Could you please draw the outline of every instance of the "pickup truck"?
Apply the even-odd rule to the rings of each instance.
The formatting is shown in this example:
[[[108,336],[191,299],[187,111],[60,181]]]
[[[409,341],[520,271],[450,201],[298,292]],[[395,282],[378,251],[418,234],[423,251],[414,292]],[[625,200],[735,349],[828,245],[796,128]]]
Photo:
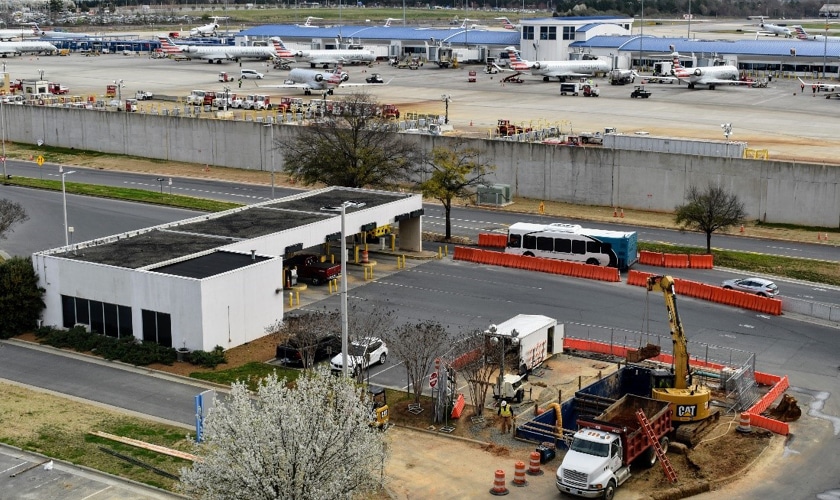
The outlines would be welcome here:
[[[630,478],[630,464],[638,460],[645,467],[652,467],[658,461],[651,441],[639,423],[635,414],[637,409],[642,408],[663,451],[667,452],[669,441],[667,436],[672,430],[670,406],[668,402],[627,394],[604,410],[596,419],[580,418],[577,423],[579,429],[575,434],[571,445],[556,473],[556,486],[560,492],[587,498],[601,498],[612,500],[618,487]]]
[[[341,273],[341,265],[327,262],[321,262],[319,256],[312,254],[299,254],[284,260],[284,267],[290,269],[297,268],[297,276],[299,280],[307,281],[316,286],[338,278]]]
[[[153,99],[153,93],[148,91],[141,90],[137,90],[135,94],[135,99],[140,100],[149,100]]]

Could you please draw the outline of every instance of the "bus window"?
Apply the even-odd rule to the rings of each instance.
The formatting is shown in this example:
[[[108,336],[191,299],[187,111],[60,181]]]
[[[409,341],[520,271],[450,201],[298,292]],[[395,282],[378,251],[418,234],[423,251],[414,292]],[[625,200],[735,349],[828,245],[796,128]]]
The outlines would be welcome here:
[[[563,253],[571,253],[571,241],[567,238],[556,238],[555,241],[555,251]]]
[[[510,234],[509,237],[507,246],[509,247],[516,248],[520,248],[521,246],[521,235],[517,234]]]
[[[554,237],[537,237],[537,249],[544,251],[553,251],[554,243]]]
[[[596,241],[587,241],[586,244],[586,249],[587,253],[602,253],[600,247],[600,243]]]
[[[601,242],[601,253],[604,254],[610,254],[612,251],[612,244],[608,243]]]
[[[577,254],[586,254],[586,242],[583,240],[572,240],[572,253]]]
[[[530,250],[536,249],[536,237],[531,235],[525,235],[523,241],[523,248],[528,249],[532,249]]]

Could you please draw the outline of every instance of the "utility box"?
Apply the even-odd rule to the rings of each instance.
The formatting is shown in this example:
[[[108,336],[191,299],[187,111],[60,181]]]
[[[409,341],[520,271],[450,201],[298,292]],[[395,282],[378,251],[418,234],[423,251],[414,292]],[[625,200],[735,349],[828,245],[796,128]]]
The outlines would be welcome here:
[[[509,184],[494,184],[489,186],[479,186],[477,189],[477,205],[506,206],[512,204],[511,192]]]

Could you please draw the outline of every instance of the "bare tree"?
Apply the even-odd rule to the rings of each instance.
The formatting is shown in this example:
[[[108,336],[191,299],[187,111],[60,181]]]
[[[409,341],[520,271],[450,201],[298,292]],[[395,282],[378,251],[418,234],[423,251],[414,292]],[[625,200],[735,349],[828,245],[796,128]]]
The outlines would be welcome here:
[[[25,211],[22,205],[16,202],[11,201],[7,199],[0,199],[0,240],[5,239],[8,232],[12,231],[12,227],[16,224],[28,220],[28,216]]]
[[[436,357],[441,354],[443,346],[449,345],[449,337],[445,328],[438,322],[427,320],[415,324],[407,323],[400,325],[386,337],[391,354],[405,365],[410,386],[411,385],[415,403],[419,403],[424,385],[423,381],[429,372]]]
[[[297,139],[276,145],[284,151],[284,170],[294,179],[306,185],[321,183],[332,186],[360,187],[389,187],[405,180],[416,170],[422,151],[417,142],[392,131],[387,121],[377,115],[379,106],[376,100],[368,94],[356,93],[346,97],[334,105],[342,109],[342,115],[328,114],[321,120],[301,129]]]
[[[194,498],[221,500],[235,498],[305,500],[323,498],[347,499],[373,496],[371,492],[379,486],[388,449],[383,433],[371,427],[370,404],[367,394],[350,380],[330,375],[328,369],[320,368],[303,373],[292,387],[272,374],[263,381],[254,398],[243,382],[234,383],[229,397],[218,399],[205,420],[203,442],[196,445],[195,453],[201,458],[181,471],[180,491]]]
[[[481,416],[483,412],[488,390],[493,385],[491,379],[499,366],[488,361],[495,351],[481,331],[476,330],[468,334],[458,343],[456,348],[453,352],[453,361],[449,364],[468,380],[468,389],[473,402],[476,415]]]
[[[437,147],[432,150],[432,154],[425,162],[424,180],[418,185],[424,196],[436,199],[442,203],[445,211],[445,238],[448,242],[451,238],[451,210],[453,200],[460,198],[470,198],[475,195],[475,191],[478,186],[486,184],[486,176],[495,170],[495,166],[482,162],[479,150],[468,146],[467,139],[458,139],[449,147]]]
[[[323,346],[324,342],[332,337],[336,337],[340,331],[337,312],[324,310],[304,311],[288,315],[282,323],[272,325],[267,329],[268,333],[276,335],[278,344],[285,357],[300,355],[300,362],[303,368],[310,368],[314,366],[319,348]]]
[[[394,311],[368,302],[355,301],[348,304],[348,335],[350,341],[370,337],[377,337],[387,342],[390,352],[392,347],[387,339],[394,327],[396,315]],[[359,383],[363,383],[366,374],[365,370],[358,370],[355,375]],[[341,331],[340,324],[337,331]]]
[[[683,228],[698,230],[706,234],[706,254],[711,253],[711,235],[716,231],[725,229],[743,222],[746,216],[744,205],[735,194],[731,194],[725,191],[721,186],[710,183],[705,191],[701,191],[695,186],[691,186],[687,195],[687,203],[676,207],[675,214],[675,222]]]

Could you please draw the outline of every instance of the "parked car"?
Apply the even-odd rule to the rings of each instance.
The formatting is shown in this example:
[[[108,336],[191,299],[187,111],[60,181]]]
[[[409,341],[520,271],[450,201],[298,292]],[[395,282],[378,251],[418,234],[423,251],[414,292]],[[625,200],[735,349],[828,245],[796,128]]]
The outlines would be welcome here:
[[[370,365],[375,363],[382,364],[386,362],[388,351],[387,345],[383,340],[373,337],[366,337],[351,342],[348,349],[348,372],[354,375],[358,375],[361,371],[370,367]],[[342,358],[342,353],[340,352],[330,360],[330,365],[332,371],[341,371],[343,367]]]
[[[241,69],[240,74],[241,79],[262,79],[264,75],[263,74],[251,69]]]
[[[285,365],[304,367],[304,357],[302,351],[312,346],[307,342],[302,343],[296,338],[291,338],[285,344],[281,344],[276,347],[276,357],[279,362]],[[335,335],[328,335],[319,339],[314,347],[314,358],[311,360],[315,363],[329,359],[336,353],[341,353],[341,349],[342,345],[340,336]]]
[[[765,297],[775,297],[779,292],[777,285],[773,282],[769,280],[761,278],[751,278],[733,279],[727,280],[722,283],[723,289],[731,289],[749,293],[753,293]]]

